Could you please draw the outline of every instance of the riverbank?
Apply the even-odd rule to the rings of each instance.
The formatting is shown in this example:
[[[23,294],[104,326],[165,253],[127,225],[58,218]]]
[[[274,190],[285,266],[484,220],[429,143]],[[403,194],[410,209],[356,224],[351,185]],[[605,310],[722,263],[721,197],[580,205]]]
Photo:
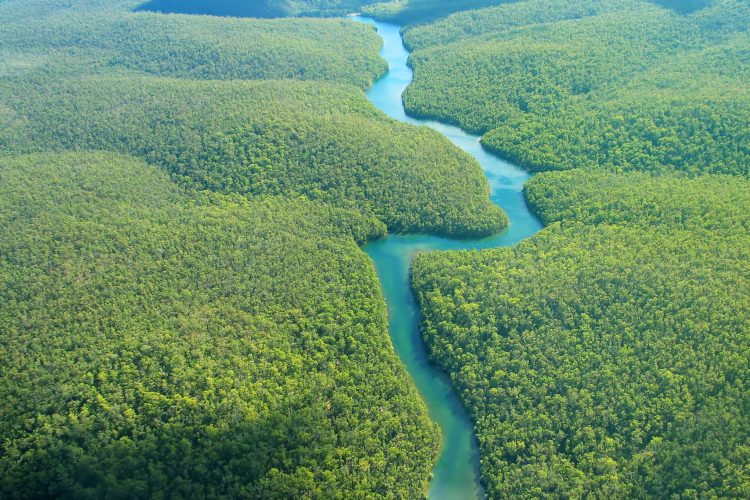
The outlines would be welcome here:
[[[510,246],[534,234],[542,228],[542,224],[525,203],[522,187],[531,176],[520,168],[491,154],[482,148],[479,137],[448,124],[407,116],[400,96],[412,80],[412,71],[407,64],[409,53],[404,46],[400,33],[400,26],[356,16],[355,20],[375,26],[384,41],[381,55],[388,63],[389,71],[367,91],[368,100],[390,117],[410,124],[429,127],[441,133],[455,145],[471,155],[480,163],[489,183],[491,200],[505,211],[509,220],[509,227],[499,234],[476,240],[458,240],[426,235],[392,235],[366,245],[365,250],[374,262],[389,311],[389,328],[395,350],[411,375],[418,390],[428,408],[430,416],[440,427],[443,437],[443,448],[434,469],[428,497],[433,499],[484,498],[484,491],[479,480],[479,453],[472,420],[456,396],[448,376],[430,363],[429,354],[420,334],[420,313],[410,286],[410,269],[412,260],[417,253],[438,250],[461,250]]]

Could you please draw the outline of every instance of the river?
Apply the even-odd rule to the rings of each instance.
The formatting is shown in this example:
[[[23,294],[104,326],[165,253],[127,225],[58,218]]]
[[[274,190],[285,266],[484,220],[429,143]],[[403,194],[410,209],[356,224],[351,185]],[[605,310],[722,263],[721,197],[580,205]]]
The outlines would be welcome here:
[[[375,26],[384,43],[381,54],[388,63],[389,71],[369,88],[367,96],[374,105],[394,119],[416,125],[427,126],[445,135],[451,142],[477,159],[483,168],[491,187],[491,199],[507,213],[510,223],[508,228],[502,233],[481,240],[456,240],[424,235],[392,235],[366,245],[365,250],[373,260],[380,280],[383,294],[388,305],[390,334],[397,354],[405,365],[426,405],[430,416],[440,427],[443,437],[443,448],[434,469],[428,498],[457,500],[485,497],[479,478],[479,452],[473,424],[454,392],[448,377],[428,360],[427,350],[419,332],[420,314],[410,286],[409,273],[411,262],[416,253],[425,251],[491,248],[512,245],[532,235],[541,229],[541,222],[529,211],[522,194],[523,185],[531,176],[520,168],[489,153],[480,146],[480,136],[471,135],[456,127],[435,121],[418,119],[406,115],[400,95],[412,80],[412,70],[407,66],[408,52],[403,45],[399,26],[358,17],[354,20]]]

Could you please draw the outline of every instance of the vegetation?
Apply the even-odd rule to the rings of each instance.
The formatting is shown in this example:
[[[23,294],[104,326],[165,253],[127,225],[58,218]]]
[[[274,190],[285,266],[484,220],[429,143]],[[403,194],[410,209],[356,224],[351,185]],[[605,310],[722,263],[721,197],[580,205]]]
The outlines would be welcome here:
[[[339,16],[359,11],[376,19],[404,25],[415,25],[439,19],[454,13],[515,2],[516,0],[257,0],[250,2],[239,0],[151,0],[139,6],[137,10],[144,10],[164,12],[257,18],[295,16]],[[713,0],[650,0],[684,15],[712,4]]]
[[[714,0],[651,0],[653,3],[672,9],[681,14],[687,14],[707,7],[713,5]]]
[[[383,233],[382,224],[356,214],[296,199],[227,197],[179,190],[164,173],[138,160],[109,153],[64,153],[0,158],[0,232],[0,265],[0,371],[0,437],[0,497],[21,497],[279,497],[421,496],[437,445],[435,430],[387,339],[385,310],[372,264],[354,243]]]
[[[252,196],[265,194],[300,196],[376,215],[393,231],[428,232],[458,235],[490,234],[505,226],[504,214],[488,200],[488,187],[479,167],[436,132],[397,123],[374,110],[359,90],[323,84],[294,82],[202,82],[127,76],[55,81],[16,80],[7,85],[2,100],[14,119],[4,134],[0,131],[0,145],[16,150],[105,149],[136,155],[167,170],[186,186]]]
[[[565,0],[528,0],[511,5],[457,13],[428,24],[405,27],[403,33],[404,43],[411,50],[418,50],[437,45],[443,45],[475,37],[507,31],[514,28],[565,20],[581,19],[609,12],[623,11],[634,6],[633,0],[583,0],[576,2]]]
[[[748,4],[729,0],[683,4],[659,1],[672,11],[645,2],[530,0],[449,16],[432,24],[406,28],[404,37],[411,49],[416,80],[404,97],[409,111],[448,120],[484,134],[483,144],[533,170],[575,169],[538,175],[526,186],[525,199],[549,227],[516,248],[466,252],[442,252],[420,255],[413,266],[413,285],[423,312],[422,332],[434,361],[447,371],[474,419],[480,444],[482,478],[490,497],[747,497],[750,493],[750,392],[747,387],[750,346],[750,170],[750,122]]]
[[[504,226],[504,215],[488,201],[487,186],[478,166],[434,132],[398,124],[375,110],[361,93],[386,67],[377,54],[381,42],[371,27],[340,20],[258,20],[133,13],[131,0],[82,0],[74,2],[4,0],[0,6],[0,310],[0,498],[145,498],[176,497],[278,498],[423,497],[439,444],[438,433],[392,348],[386,329],[386,309],[371,262],[357,246],[392,229],[463,235],[487,234]]]
[[[750,218],[745,210],[750,204],[750,191],[748,182],[744,179],[730,176],[703,176],[690,179],[665,175],[657,176],[634,172],[618,175],[594,171],[583,173],[579,170],[555,173],[541,173],[530,180],[525,187],[525,197],[532,210],[537,213],[546,225],[556,222],[577,221],[588,224],[632,225],[645,228],[673,228],[688,229],[701,228],[722,234],[726,232],[750,234]]]
[[[247,17],[263,18],[268,17],[303,16],[328,16],[343,15],[358,11],[360,7],[377,0],[256,0],[251,2],[240,0],[151,0],[138,7],[139,10],[193,14],[204,14],[220,16]]]
[[[748,63],[750,4],[733,0],[718,0],[712,5],[685,16],[650,4],[610,0],[592,5],[585,2],[532,0],[456,15],[434,24],[407,30],[407,41],[417,49],[412,56],[416,80],[403,97],[410,113],[453,121],[476,132],[487,133],[482,142],[488,147],[532,170],[566,169],[580,166],[626,170],[711,172],[749,175],[750,154],[747,141],[738,140],[750,133],[750,103]]]
[[[0,40],[6,56],[23,57],[32,61],[52,62],[62,56],[74,59],[86,59],[82,65],[66,61],[49,70],[55,74],[108,73],[123,69],[155,75],[197,79],[280,79],[323,80],[351,84],[364,88],[388,68],[378,54],[381,40],[372,28],[364,25],[342,20],[316,20],[282,19],[275,20],[237,19],[172,15],[168,16],[147,13],[91,12],[77,9],[60,13],[54,10],[45,15],[31,12],[26,16],[20,16],[11,8],[4,13],[0,3],[0,17],[4,24]],[[16,0],[6,2],[15,5]]]
[[[392,231],[427,232],[462,237],[487,235],[506,226],[505,215],[488,200],[488,186],[477,164],[435,132],[392,122],[368,103],[361,91],[385,70],[373,28],[343,20],[257,19],[156,14],[133,9],[264,17],[340,15],[353,10],[404,24],[416,80],[404,96],[411,113],[439,118],[485,134],[483,144],[533,170],[567,170],[540,174],[529,183],[524,196],[549,227],[514,249],[422,254],[414,263],[413,281],[432,358],[448,372],[476,423],[482,457],[481,472],[489,497],[749,497],[750,455],[750,179],[750,6],[744,1],[504,0],[306,0],[243,2],[104,0],[0,2],[0,404],[0,497],[185,497],[324,498],[423,497],[440,438],[387,338],[386,309],[372,264],[357,245]]]
[[[750,421],[747,359],[750,355],[750,181],[722,176],[689,179],[633,173],[625,175],[577,170],[538,176],[530,184],[526,195],[550,226],[516,248],[466,252],[427,253],[416,258],[412,279],[423,313],[423,333],[435,361],[447,370],[474,418],[482,455],[481,475],[491,498],[552,496],[573,497],[747,497],[750,493]]]

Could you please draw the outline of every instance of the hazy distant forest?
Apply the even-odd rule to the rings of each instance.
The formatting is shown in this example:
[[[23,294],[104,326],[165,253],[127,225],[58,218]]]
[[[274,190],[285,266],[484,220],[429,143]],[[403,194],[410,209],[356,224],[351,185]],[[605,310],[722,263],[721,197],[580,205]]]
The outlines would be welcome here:
[[[265,0],[254,2],[235,0],[0,0],[0,498],[424,498],[442,439],[388,337],[387,306],[364,244],[390,233],[426,233],[456,238],[480,238],[504,230],[510,219],[488,198],[489,188],[479,164],[437,132],[391,120],[368,101],[363,92],[387,69],[374,28],[341,17],[354,12],[401,25],[415,79],[403,96],[408,113],[449,122],[482,135],[483,147],[536,173],[523,194],[546,228],[514,248],[422,254],[413,263],[411,284],[422,312],[422,334],[434,362],[445,370],[475,424],[481,458],[481,478],[489,498],[750,498],[750,4],[745,0]]]

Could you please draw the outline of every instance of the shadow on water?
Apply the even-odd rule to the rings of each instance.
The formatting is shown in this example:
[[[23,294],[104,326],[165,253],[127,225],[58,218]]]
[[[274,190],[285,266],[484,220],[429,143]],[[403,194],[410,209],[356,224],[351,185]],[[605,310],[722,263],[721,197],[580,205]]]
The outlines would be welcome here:
[[[532,235],[541,229],[541,223],[528,209],[522,194],[523,186],[530,176],[527,172],[485,151],[480,144],[480,137],[469,134],[457,127],[435,121],[418,119],[407,116],[403,107],[401,95],[412,79],[412,70],[407,66],[408,52],[403,45],[398,26],[358,17],[354,20],[375,26],[385,42],[381,54],[389,63],[389,70],[366,94],[373,104],[392,118],[415,125],[427,126],[440,132],[456,145],[477,159],[481,165],[490,184],[492,201],[503,208],[509,217],[510,225],[504,232],[484,239],[468,241],[423,235],[392,235],[366,245],[365,250],[374,261],[389,310],[390,331],[395,350],[407,368],[428,408],[430,416],[440,426],[443,436],[443,448],[434,469],[429,494],[430,499],[464,499],[485,497],[479,478],[479,452],[472,422],[453,390],[449,378],[429,361],[426,347],[420,335],[420,314],[410,286],[410,265],[415,254],[426,251],[492,248],[512,245]]]

